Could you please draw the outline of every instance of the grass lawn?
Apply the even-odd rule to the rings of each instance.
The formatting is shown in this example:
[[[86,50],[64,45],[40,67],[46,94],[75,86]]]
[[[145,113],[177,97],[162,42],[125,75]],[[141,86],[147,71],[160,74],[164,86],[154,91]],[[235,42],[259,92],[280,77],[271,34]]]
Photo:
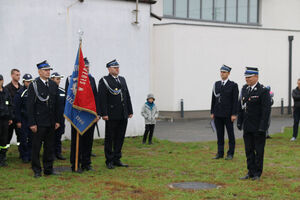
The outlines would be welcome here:
[[[272,139],[266,141],[264,171],[260,182],[250,180],[242,181],[238,179],[247,173],[243,141],[237,139],[235,158],[231,161],[210,159],[215,155],[217,146],[215,142],[177,143],[159,140],[154,140],[154,145],[141,145],[141,137],[131,138],[126,138],[123,150],[123,162],[129,164],[130,168],[119,168],[112,170],[107,170],[104,164],[103,140],[95,140],[93,151],[97,156],[92,161],[96,172],[86,172],[82,174],[75,174],[71,172],[64,172],[59,176],[43,177],[39,179],[35,179],[29,164],[23,164],[19,158],[16,146],[11,147],[8,153],[8,167],[0,168],[0,199],[108,199],[141,199],[146,200],[151,199],[156,200],[160,199],[164,200],[214,199],[278,199],[291,200],[300,199],[300,138],[295,142],[290,142],[291,129],[286,129],[284,133],[274,135]],[[204,190],[200,191],[173,189],[169,188],[168,184],[176,182],[185,182],[196,181],[212,183],[221,186],[217,189]],[[63,154],[68,158],[70,153],[69,148],[70,142],[63,142]],[[68,159],[67,161],[55,161],[54,166],[70,166]]]

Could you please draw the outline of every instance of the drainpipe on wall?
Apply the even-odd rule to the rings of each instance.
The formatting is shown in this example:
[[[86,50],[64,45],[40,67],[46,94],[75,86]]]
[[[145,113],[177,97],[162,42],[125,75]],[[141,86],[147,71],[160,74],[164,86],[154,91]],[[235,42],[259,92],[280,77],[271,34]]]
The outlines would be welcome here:
[[[291,93],[292,87],[291,89],[292,81],[292,42],[294,38],[294,36],[288,36],[289,44],[289,71],[288,88],[288,114],[291,114]]]
[[[136,9],[132,11],[135,13],[136,17],[134,18],[136,18],[134,23],[133,21],[133,24],[139,24],[138,19],[138,15],[139,9],[138,11],[139,0],[136,0]]]

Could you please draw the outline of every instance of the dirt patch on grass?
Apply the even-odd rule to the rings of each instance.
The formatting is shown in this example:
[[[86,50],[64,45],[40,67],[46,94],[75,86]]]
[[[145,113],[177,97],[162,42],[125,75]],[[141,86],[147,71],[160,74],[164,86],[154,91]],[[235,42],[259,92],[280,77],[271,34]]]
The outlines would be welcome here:
[[[104,185],[104,190],[110,195],[110,199],[120,198],[123,199],[136,199],[151,200],[155,200],[162,199],[163,195],[163,193],[157,191],[145,189],[146,188],[139,187],[122,182],[118,181],[106,181],[104,182],[99,182],[94,184],[95,186],[98,185]],[[101,198],[103,195],[103,191],[102,193],[101,191],[96,194],[96,198]]]

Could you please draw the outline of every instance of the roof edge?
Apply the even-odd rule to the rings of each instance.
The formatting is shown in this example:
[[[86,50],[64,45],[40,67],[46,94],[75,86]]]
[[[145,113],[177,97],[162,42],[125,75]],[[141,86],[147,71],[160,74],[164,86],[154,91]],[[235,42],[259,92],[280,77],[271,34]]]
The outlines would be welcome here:
[[[154,0],[139,0],[139,3],[145,3],[150,4],[154,4],[158,1]],[[136,0],[121,0],[124,1],[136,2]]]

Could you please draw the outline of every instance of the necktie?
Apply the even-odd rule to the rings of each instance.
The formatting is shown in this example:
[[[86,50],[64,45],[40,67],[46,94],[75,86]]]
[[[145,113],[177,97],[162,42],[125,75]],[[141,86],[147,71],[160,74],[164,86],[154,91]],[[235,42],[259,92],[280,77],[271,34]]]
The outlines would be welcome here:
[[[46,81],[45,84],[48,88],[48,81]]]
[[[249,86],[247,89],[247,93],[250,94],[252,88]]]
[[[115,78],[116,82],[119,84],[121,84],[119,78]]]

